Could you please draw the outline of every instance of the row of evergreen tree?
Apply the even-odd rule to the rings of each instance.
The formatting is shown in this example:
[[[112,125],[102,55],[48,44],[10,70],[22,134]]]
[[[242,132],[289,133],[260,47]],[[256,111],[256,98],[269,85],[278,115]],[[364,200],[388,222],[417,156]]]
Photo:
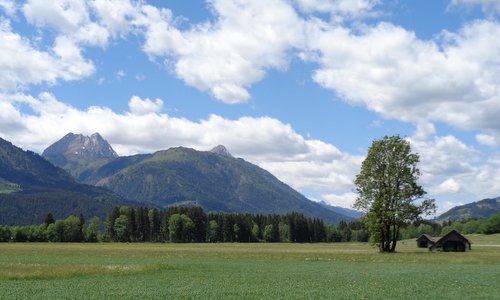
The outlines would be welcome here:
[[[324,242],[328,241],[326,226],[322,220],[318,219],[306,218],[303,214],[293,213],[282,215],[239,214],[217,213],[205,213],[201,207],[174,207],[164,210],[160,210],[153,208],[132,208],[124,206],[114,208],[107,218],[105,224],[105,235],[111,241],[134,242],[161,242],[165,241],[178,242],[256,242],[260,241],[275,242]]]
[[[367,242],[370,238],[369,233],[361,221],[349,222],[341,221],[336,227],[326,224],[320,219],[308,218],[298,212],[285,215],[206,213],[199,207],[174,207],[164,210],[151,208],[119,206],[112,209],[103,225],[96,216],[86,223],[83,215],[70,217],[56,221],[50,212],[42,224],[26,226],[0,226],[0,242],[14,241],[21,242],[91,242],[106,241],[139,242],[255,242],[261,241],[270,242]],[[441,236],[454,229],[466,234],[479,233],[489,234],[500,233],[500,213],[486,219],[438,223],[425,221],[407,226],[401,230],[401,239],[413,239],[424,233],[436,236]]]
[[[26,226],[0,226],[0,242],[14,241],[21,242],[92,242],[109,241],[132,242],[258,242],[295,242],[299,243],[320,242],[344,242],[355,241],[366,242],[369,238],[367,231],[360,222],[347,223],[343,221],[337,226],[326,225],[321,219],[308,218],[299,213],[292,213],[285,215],[271,215],[251,214],[205,213],[201,207],[174,207],[164,210],[153,208],[119,206],[113,208],[102,225],[96,216],[86,223],[83,215],[78,216],[71,216],[61,220],[55,220],[50,212],[42,224]]]

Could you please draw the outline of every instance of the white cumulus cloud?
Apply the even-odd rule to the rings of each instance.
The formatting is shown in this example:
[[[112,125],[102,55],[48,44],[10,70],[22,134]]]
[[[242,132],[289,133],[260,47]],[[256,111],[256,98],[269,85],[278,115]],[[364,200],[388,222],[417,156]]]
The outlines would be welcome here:
[[[210,92],[214,97],[226,103],[240,103],[248,101],[250,96],[248,89],[252,84],[263,79],[268,69],[286,69],[290,59],[288,52],[302,41],[302,22],[293,7],[285,1],[243,0],[238,1],[224,0],[215,0],[209,2],[216,17],[216,21],[200,24],[185,32],[174,27],[171,12],[165,9],[161,10],[148,6],[143,7],[145,18],[139,21],[146,27],[146,40],[144,49],[150,56],[171,59],[176,75],[188,84],[201,90]]]
[[[163,107],[163,101],[160,99],[155,99],[154,101],[148,98],[144,99],[144,100],[137,96],[133,96],[130,100],[128,105],[129,105],[130,112],[137,115],[142,115],[152,113],[156,113],[160,112]]]
[[[476,140],[477,140],[479,144],[489,146],[494,147],[498,145],[497,139],[493,136],[485,134],[477,134],[476,136]]]
[[[23,6],[22,11],[29,22],[38,26],[48,26],[58,31],[69,33],[77,31],[81,25],[86,23],[89,21],[89,17],[86,2],[81,0],[54,0],[50,1],[38,0],[28,0]]]
[[[374,7],[382,1],[378,0],[295,0],[299,8],[305,12],[310,13],[318,12],[325,13],[329,13],[335,17],[342,19],[347,18],[354,18],[366,15],[371,12]]]
[[[0,0],[0,9],[3,9],[5,13],[9,16],[13,16],[16,12],[17,8],[16,2],[12,0]]]
[[[92,63],[85,60],[81,55],[80,49],[76,47],[72,42],[62,38],[57,41],[53,52],[42,51],[36,48],[30,41],[16,33],[12,32],[10,25],[7,21],[0,21],[0,70],[0,90],[7,91],[14,91],[25,87],[30,84],[37,84],[44,83],[55,84],[59,80],[77,80],[85,77],[93,73],[94,68]]]
[[[389,23],[381,23],[375,26],[362,26],[357,30],[321,23],[310,33],[308,45],[311,51],[305,58],[318,62],[321,66],[314,73],[313,79],[323,87],[335,91],[341,98],[350,103],[363,106],[386,117],[406,122],[419,123],[440,121],[464,130],[494,130],[496,134],[500,134],[500,92],[500,59],[497,54],[500,50],[500,22],[481,20],[467,24],[456,33],[443,32],[437,40],[419,40],[414,33],[403,28]]]
[[[486,15],[490,16],[496,13],[500,13],[500,2],[497,0],[451,0],[450,5],[449,3],[449,8],[465,7],[468,8],[476,6],[479,6],[483,11]]]
[[[357,194],[352,192],[348,192],[350,193],[339,194],[341,195],[335,194],[327,194],[322,196],[322,197],[325,201],[326,202],[331,205],[338,206],[351,209],[355,202],[357,198]]]

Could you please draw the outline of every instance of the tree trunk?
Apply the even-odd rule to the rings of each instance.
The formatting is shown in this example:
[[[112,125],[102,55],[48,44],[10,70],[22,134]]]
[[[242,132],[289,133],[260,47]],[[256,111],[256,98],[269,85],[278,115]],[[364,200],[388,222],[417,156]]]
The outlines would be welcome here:
[[[394,229],[393,241],[391,249],[391,252],[395,252],[397,241],[399,234],[399,227],[398,227]]]
[[[380,252],[384,252],[385,240],[384,234],[384,230],[380,230],[379,245],[379,250]]]
[[[391,227],[389,223],[387,226],[386,224],[386,230],[385,245],[384,250],[385,252],[389,252],[390,250],[392,237],[391,232]]]

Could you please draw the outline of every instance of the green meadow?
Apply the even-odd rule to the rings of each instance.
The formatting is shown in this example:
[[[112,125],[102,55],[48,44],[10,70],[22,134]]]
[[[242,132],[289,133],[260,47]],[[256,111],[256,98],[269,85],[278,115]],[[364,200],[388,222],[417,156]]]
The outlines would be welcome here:
[[[465,253],[432,253],[425,249],[417,249],[414,241],[400,242],[397,253],[383,254],[368,244],[346,243],[324,244],[278,244],[266,243],[244,244],[180,244],[142,243],[132,244],[118,243],[82,244],[60,243],[0,243],[0,299],[171,299],[388,299],[424,299],[429,297],[447,299],[500,299],[500,234],[488,236],[474,235],[469,236],[473,243],[473,250]]]

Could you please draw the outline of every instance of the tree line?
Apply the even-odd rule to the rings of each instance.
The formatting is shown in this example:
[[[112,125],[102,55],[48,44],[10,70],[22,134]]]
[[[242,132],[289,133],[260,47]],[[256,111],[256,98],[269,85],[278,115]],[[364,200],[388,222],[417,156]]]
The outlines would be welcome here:
[[[132,242],[216,242],[257,242],[261,241],[272,242],[327,242],[327,227],[321,219],[306,218],[303,214],[294,213],[283,215],[240,214],[222,213],[205,213],[201,207],[171,207],[165,210],[150,208],[120,206],[112,209],[105,222],[105,237],[111,241]]]
[[[500,213],[497,213],[486,219],[473,219],[450,221],[444,221],[440,223],[431,222],[427,221],[411,224],[402,229],[401,236],[402,239],[409,239],[416,238],[425,233],[434,236],[443,236],[453,230],[456,230],[463,234],[491,234],[500,233]]]
[[[25,226],[0,226],[0,242],[104,242],[108,241],[127,242],[172,242],[179,243],[188,242],[209,243],[224,242],[293,242],[297,243],[332,242],[374,242],[368,229],[363,221],[341,222],[336,226],[326,224],[320,219],[308,218],[298,212],[285,215],[242,214],[218,213],[205,213],[201,207],[174,207],[164,210],[153,208],[118,206],[113,209],[102,224],[97,216],[86,222],[84,216],[70,216],[65,219],[57,220],[49,213],[42,224]],[[424,233],[434,236],[442,236],[454,229],[465,234],[481,233],[486,234],[500,233],[500,213],[485,219],[474,219],[439,223],[423,220],[402,227],[398,239],[414,239]]]
[[[84,216],[70,216],[65,219],[57,220],[49,213],[42,224],[26,226],[0,226],[0,242],[14,241],[19,242],[104,242],[108,241],[127,242],[170,242],[181,243],[186,242],[209,243],[226,242],[287,242],[298,243],[368,241],[369,236],[367,231],[360,222],[342,222],[337,226],[326,225],[321,219],[305,217],[302,213],[290,213],[286,215],[275,215],[228,213],[205,213],[201,207],[171,207],[165,210],[161,210],[154,208],[118,206],[113,208],[102,224],[96,216],[86,223]]]
[[[23,242],[95,242],[103,240],[102,234],[100,231],[100,223],[98,217],[93,217],[86,225],[83,215],[77,216],[70,216],[62,220],[54,220],[52,213],[48,213],[43,224],[38,225],[20,226],[0,226],[0,242],[8,242],[8,241]]]

